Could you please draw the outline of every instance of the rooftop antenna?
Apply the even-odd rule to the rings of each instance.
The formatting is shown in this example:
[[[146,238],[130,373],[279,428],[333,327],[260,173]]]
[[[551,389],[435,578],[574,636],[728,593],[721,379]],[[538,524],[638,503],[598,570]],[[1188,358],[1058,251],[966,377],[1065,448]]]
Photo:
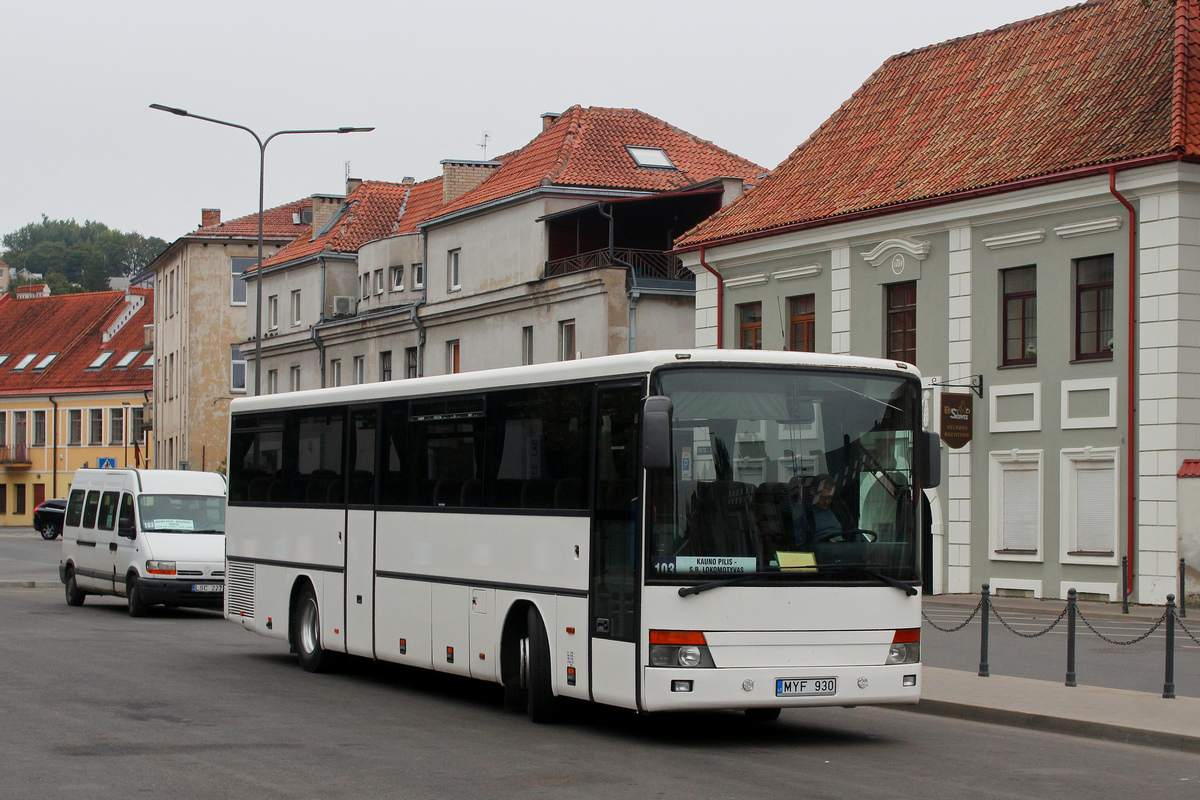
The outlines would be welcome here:
[[[481,148],[483,152],[483,160],[487,160],[486,152],[487,148],[488,141],[490,137],[490,131],[485,130],[482,135],[482,140],[476,145]]]

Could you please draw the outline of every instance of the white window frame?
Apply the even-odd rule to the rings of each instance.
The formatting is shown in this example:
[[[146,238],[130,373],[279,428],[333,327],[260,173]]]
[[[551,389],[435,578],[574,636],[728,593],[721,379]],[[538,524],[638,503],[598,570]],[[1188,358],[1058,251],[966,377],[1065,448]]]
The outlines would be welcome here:
[[[267,301],[267,326],[269,330],[276,330],[278,327],[279,314],[278,313],[278,294],[268,296]]]
[[[46,410],[33,410],[31,420],[31,428],[30,445],[36,447],[40,446],[44,447],[46,443],[48,427],[47,422],[47,414]],[[0,444],[3,444],[2,437],[0,435]]]
[[[461,290],[461,248],[455,248],[447,252],[447,292],[456,292]]]
[[[330,364],[329,386],[338,387],[342,385],[342,360],[340,359],[331,359]]]
[[[301,387],[301,383],[300,366],[291,366],[289,372],[289,387],[290,391],[295,392],[300,391]]]
[[[103,446],[105,441],[104,432],[104,418],[103,409],[99,408],[88,408],[87,441],[88,446]],[[97,420],[99,423],[99,428],[98,435],[95,426]]]
[[[83,446],[83,408],[67,409],[67,442],[68,446]]]
[[[390,291],[404,291],[404,265],[390,267],[391,279],[391,284]]]
[[[560,361],[568,361],[577,359],[578,350],[577,328],[575,319],[569,319],[559,321],[559,350],[558,355]]]
[[[534,347],[533,326],[526,326],[522,328],[521,351],[522,365],[530,365],[534,363]]]
[[[302,318],[301,289],[296,289],[291,291],[291,327],[301,326]]]
[[[420,262],[412,264],[413,289],[423,289],[425,285],[424,268],[423,262]]]
[[[230,262],[231,271],[230,274],[231,280],[229,297],[231,306],[237,306],[242,307],[247,305],[249,282],[240,277],[250,266],[258,267],[258,262],[257,257],[242,257],[232,256]],[[252,263],[244,268],[240,271],[236,271],[236,266],[238,259],[247,259]],[[235,296],[235,286],[240,282],[244,288],[242,291],[243,297],[239,301]],[[264,254],[264,262],[268,256]]]
[[[124,444],[125,425],[125,415],[123,407],[110,407],[109,411],[108,432],[108,444],[113,445],[120,446]]]
[[[233,393],[243,394],[247,392],[247,362],[242,353],[239,346],[235,344],[231,344],[230,356],[231,360],[230,365],[230,392]],[[240,365],[241,371],[241,384],[239,387],[235,378]]]
[[[273,369],[267,371],[267,381],[266,394],[274,394],[278,393],[278,370]]]
[[[355,383],[356,385],[360,385],[366,383],[365,366],[365,356],[360,355],[353,357],[353,363]]]
[[[1113,566],[1120,564],[1120,490],[1120,450],[1116,447],[1084,447],[1080,448],[1067,448],[1060,451],[1060,514],[1060,556],[1062,563]],[[1113,478],[1112,507],[1111,511],[1112,555],[1101,555],[1081,554],[1078,545],[1078,530],[1076,518],[1079,473],[1084,470],[1111,469]]]
[[[392,380],[393,373],[392,356],[392,351],[382,351],[379,355],[380,381],[387,381]]]
[[[1045,514],[1044,495],[1044,485],[1045,479],[1043,450],[1014,450],[989,452],[989,559],[999,561],[1044,562],[1044,518]],[[1006,472],[1036,471],[1036,543],[1033,553],[1001,552],[1006,542],[1003,535],[1005,519],[1004,500],[1004,482]]]
[[[383,294],[384,290],[384,278],[383,269],[381,268],[374,271],[374,294],[378,296]]]

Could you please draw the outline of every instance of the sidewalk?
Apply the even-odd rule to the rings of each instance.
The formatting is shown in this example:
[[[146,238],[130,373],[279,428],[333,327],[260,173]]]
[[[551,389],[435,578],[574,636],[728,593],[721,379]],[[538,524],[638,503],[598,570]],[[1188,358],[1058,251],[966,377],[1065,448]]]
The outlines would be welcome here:
[[[1087,686],[1067,687],[1060,683],[994,675],[982,678],[972,672],[924,667],[922,699],[917,706],[895,706],[900,709],[935,715],[1195,753],[1200,753],[1200,698],[1180,697],[1167,700],[1156,694]]]

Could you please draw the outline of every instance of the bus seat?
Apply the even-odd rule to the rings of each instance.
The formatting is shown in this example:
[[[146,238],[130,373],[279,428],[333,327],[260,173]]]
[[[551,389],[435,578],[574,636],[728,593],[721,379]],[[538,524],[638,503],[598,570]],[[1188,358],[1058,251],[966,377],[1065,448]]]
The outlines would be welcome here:
[[[480,507],[482,504],[482,483],[477,477],[464,482],[461,494],[460,505],[464,507]]]
[[[247,500],[251,502],[263,502],[267,500],[271,479],[265,476],[260,476],[252,479],[249,484],[247,495]]]
[[[304,502],[307,504],[321,504],[326,502],[327,498],[329,481],[323,478],[314,478],[309,480],[305,488]]]
[[[432,497],[432,505],[439,506],[457,507],[460,502],[464,482],[450,479],[440,479],[434,485]]]
[[[266,501],[269,502],[283,502],[285,499],[285,481],[280,478],[275,478],[270,481]]]
[[[523,481],[516,479],[503,478],[494,481],[489,503],[490,507],[514,509],[522,507],[521,502]]]

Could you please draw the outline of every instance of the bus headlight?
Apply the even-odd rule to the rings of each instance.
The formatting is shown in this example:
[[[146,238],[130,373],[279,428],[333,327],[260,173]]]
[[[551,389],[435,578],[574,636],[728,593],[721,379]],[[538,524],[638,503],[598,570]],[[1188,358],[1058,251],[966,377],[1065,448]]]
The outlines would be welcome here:
[[[667,631],[651,630],[650,635],[649,664],[655,667],[715,667],[702,632],[688,631]]]
[[[920,662],[920,628],[900,629],[895,632],[885,664],[890,665]]]
[[[148,573],[158,575],[176,575],[176,562],[172,561],[148,560],[146,563],[146,569]]]

